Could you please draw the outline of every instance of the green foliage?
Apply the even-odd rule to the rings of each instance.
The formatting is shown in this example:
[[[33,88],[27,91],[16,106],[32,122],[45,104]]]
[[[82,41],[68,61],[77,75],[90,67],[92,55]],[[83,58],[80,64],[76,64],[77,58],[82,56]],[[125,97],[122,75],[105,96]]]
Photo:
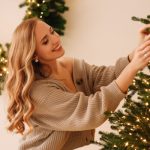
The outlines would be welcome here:
[[[8,73],[7,68],[7,53],[10,46],[9,42],[8,44],[7,42],[4,47],[1,43],[0,46],[0,96],[1,94],[1,93],[4,88],[4,83],[7,73]]]
[[[66,21],[64,17],[61,15],[69,9],[65,4],[65,1],[63,0],[26,0],[26,1],[20,4],[19,6],[20,8],[25,7],[27,7],[26,14],[24,18],[25,19],[35,17],[37,17],[41,19],[48,24],[53,27],[56,32],[61,35],[64,35],[64,33]]]
[[[150,24],[150,15],[148,15],[147,18],[140,18],[133,16],[132,19],[133,21],[137,21],[141,22],[145,24]],[[146,32],[150,32],[150,28],[149,27],[146,31]]]

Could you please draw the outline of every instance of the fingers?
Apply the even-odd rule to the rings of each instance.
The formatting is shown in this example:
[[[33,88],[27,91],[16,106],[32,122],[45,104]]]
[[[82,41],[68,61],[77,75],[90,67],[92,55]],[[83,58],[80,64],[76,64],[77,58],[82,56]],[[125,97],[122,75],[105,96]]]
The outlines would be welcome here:
[[[140,51],[144,49],[148,46],[150,45],[150,40],[145,41],[139,48],[138,51]]]
[[[148,53],[150,50],[150,46],[148,46],[141,52],[144,54]]]
[[[150,46],[147,46],[146,48],[139,52],[139,56],[144,60],[142,61],[146,61],[147,63],[147,58],[150,62]]]

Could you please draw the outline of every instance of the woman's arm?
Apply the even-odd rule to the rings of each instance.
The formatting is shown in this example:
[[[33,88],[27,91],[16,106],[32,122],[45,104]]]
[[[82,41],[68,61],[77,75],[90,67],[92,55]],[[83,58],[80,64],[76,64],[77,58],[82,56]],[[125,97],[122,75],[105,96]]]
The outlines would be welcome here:
[[[129,63],[128,59],[126,58],[128,57],[121,57],[123,58],[119,58],[116,62],[115,65],[109,66],[101,66],[91,65],[84,61],[83,60],[82,67],[83,65],[82,69],[85,70],[86,77],[85,75],[83,79],[84,80],[86,80],[85,83],[87,82],[88,85],[87,85],[90,89],[91,93],[94,93],[99,90],[101,86],[107,86],[109,84],[118,77],[123,70]],[[76,74],[77,76],[77,73]]]

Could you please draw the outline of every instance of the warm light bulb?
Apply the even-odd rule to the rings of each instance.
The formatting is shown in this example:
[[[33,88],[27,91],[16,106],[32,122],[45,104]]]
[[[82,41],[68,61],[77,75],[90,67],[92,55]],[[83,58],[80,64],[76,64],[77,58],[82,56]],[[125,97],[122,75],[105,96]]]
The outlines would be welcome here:
[[[4,61],[4,57],[2,57],[1,60],[1,62]]]
[[[27,3],[31,3],[31,0],[27,0]]]
[[[132,149],[134,146],[135,145],[131,145]]]
[[[126,141],[125,146],[128,146],[130,144],[127,142]]]
[[[150,104],[147,102],[146,101],[145,106],[148,106]]]
[[[3,71],[7,72],[5,71],[7,71],[6,67],[3,67]]]
[[[127,125],[132,125],[129,123],[127,123]]]
[[[117,147],[115,144],[113,147]]]
[[[133,131],[135,130],[131,128],[130,130]]]
[[[138,123],[140,121],[138,117],[136,120]]]
[[[30,15],[32,14],[31,11],[27,11],[27,14]]]

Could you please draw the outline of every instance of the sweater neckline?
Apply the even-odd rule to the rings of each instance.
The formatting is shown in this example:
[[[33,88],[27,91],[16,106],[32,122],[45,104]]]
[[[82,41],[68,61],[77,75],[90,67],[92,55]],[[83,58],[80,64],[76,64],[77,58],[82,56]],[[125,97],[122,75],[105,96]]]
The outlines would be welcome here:
[[[75,65],[76,65],[75,59],[73,56],[73,60],[72,71],[72,79],[75,87],[78,92],[78,89],[76,85],[75,78],[75,69],[76,69]],[[61,84],[64,88],[65,87],[66,90],[72,93],[75,93],[73,92],[65,85],[63,81],[55,79],[49,79],[51,80],[55,80],[54,81],[59,83],[57,84]]]

